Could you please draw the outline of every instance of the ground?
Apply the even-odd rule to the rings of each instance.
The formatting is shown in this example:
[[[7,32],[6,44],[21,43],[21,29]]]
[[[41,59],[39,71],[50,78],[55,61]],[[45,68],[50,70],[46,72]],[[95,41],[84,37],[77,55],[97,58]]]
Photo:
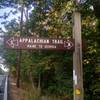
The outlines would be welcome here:
[[[68,100],[70,99],[65,99],[65,97],[61,99],[56,98],[58,97],[52,96],[54,97],[48,96],[39,96],[39,93],[41,92],[37,92],[35,89],[35,91],[31,91],[32,89],[32,87],[28,87],[28,90],[27,88],[26,90],[27,86],[24,84],[23,86],[22,84],[20,88],[17,88],[16,85],[16,79],[10,76],[9,79],[9,84],[8,93],[9,99],[7,100]]]
[[[24,90],[16,87],[16,80],[12,77],[10,77],[9,80],[9,93],[8,91],[9,95],[9,100],[25,100],[24,96],[23,93],[24,95]]]

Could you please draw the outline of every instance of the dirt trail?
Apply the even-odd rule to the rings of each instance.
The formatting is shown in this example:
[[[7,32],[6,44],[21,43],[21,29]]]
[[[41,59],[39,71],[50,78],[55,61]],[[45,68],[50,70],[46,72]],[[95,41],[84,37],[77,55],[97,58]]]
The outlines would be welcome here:
[[[19,88],[16,87],[16,80],[15,82],[14,78],[10,77],[9,80],[9,100],[25,100],[23,94],[23,90]]]

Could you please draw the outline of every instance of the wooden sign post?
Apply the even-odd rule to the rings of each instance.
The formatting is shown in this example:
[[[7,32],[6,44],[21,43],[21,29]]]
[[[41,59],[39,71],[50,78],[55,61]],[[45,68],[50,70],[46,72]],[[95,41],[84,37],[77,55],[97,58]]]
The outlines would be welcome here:
[[[74,100],[83,100],[83,75],[82,60],[82,46],[81,31],[81,17],[80,12],[76,11],[74,11],[73,14],[73,37],[75,40],[75,50],[73,54],[73,81],[74,95]]]

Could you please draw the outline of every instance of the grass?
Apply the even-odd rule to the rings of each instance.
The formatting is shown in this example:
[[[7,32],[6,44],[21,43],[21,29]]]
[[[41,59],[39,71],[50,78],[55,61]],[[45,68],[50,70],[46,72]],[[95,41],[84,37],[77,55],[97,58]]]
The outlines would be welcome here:
[[[21,100],[61,100],[57,97],[55,96],[51,96],[43,95],[45,96],[41,95],[40,90],[36,89],[37,88],[33,89],[30,84],[25,84],[25,82],[22,86],[22,87],[24,91],[23,93],[22,91],[22,95],[23,99]]]

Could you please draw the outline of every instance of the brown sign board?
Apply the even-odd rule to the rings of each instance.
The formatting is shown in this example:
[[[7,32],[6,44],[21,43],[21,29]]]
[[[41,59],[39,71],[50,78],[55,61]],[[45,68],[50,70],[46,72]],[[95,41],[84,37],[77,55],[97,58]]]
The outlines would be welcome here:
[[[72,39],[61,39],[57,38],[59,39],[55,38],[42,38],[28,37],[5,37],[4,40],[4,44],[6,48],[17,49],[23,49],[28,50],[32,49],[39,50],[73,50],[74,48],[74,40]]]

